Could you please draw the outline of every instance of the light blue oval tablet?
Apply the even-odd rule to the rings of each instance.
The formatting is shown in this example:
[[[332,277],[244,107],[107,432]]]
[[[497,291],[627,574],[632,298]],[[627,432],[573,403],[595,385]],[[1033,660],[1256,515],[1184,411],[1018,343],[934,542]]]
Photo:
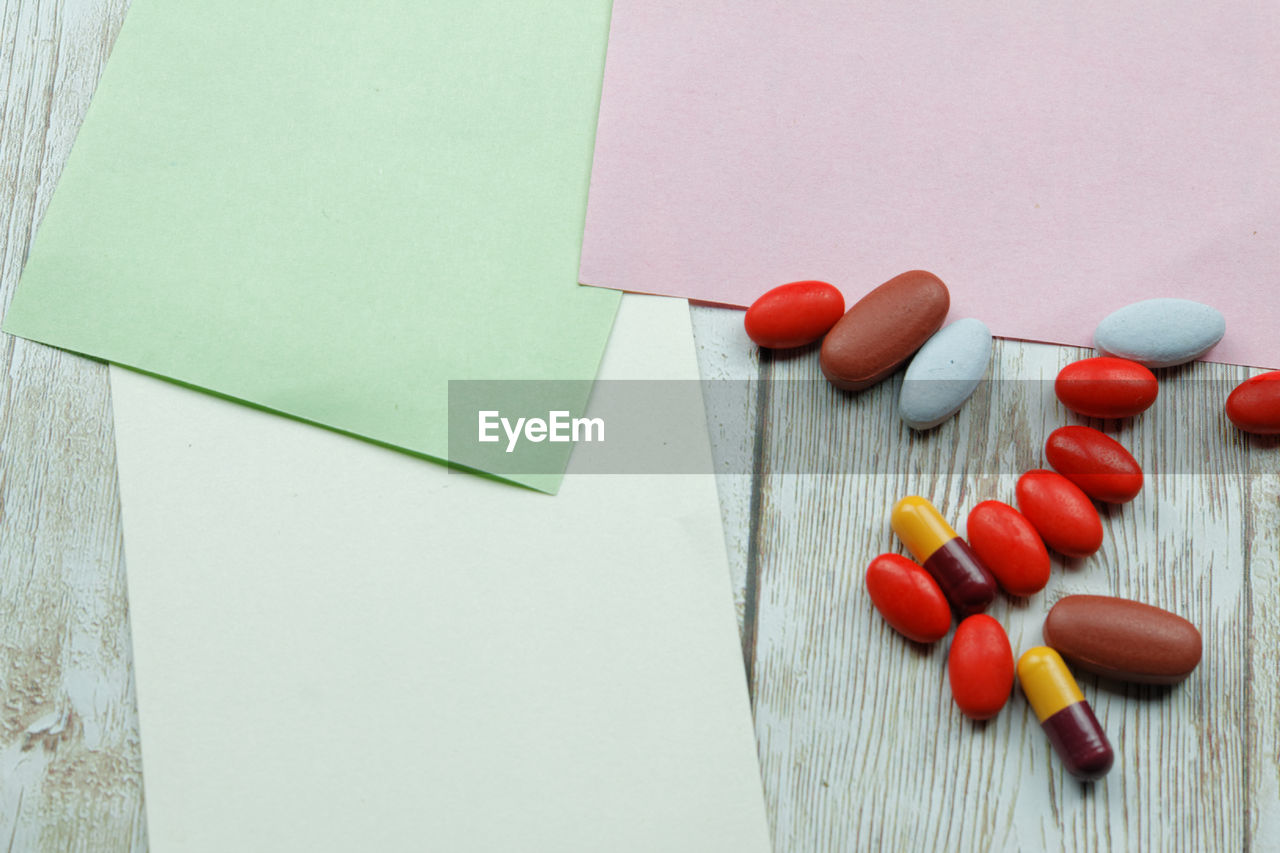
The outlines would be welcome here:
[[[1137,362],[1149,368],[1168,367],[1192,361],[1202,357],[1223,338],[1226,328],[1225,319],[1221,313],[1210,306],[1189,300],[1173,298],[1158,298],[1133,303],[1110,314],[1098,324],[1095,333],[1095,347],[1104,354]]]
[[[949,324],[930,337],[913,358],[906,372],[899,402],[899,412],[903,421],[913,429],[924,430],[938,425],[955,414],[973,393],[986,372],[992,353],[992,336],[987,326],[977,319],[967,318]]]

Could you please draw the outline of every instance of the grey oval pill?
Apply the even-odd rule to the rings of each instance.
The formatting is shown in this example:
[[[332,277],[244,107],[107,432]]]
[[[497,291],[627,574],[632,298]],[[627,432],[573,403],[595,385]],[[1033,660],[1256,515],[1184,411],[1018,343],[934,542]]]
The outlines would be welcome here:
[[[987,370],[992,350],[992,336],[986,325],[977,319],[965,318],[948,325],[930,337],[912,359],[906,373],[899,401],[899,412],[903,421],[913,429],[924,430],[938,425],[954,415],[973,393]]]
[[[1095,331],[1095,347],[1104,354],[1134,361],[1149,367],[1168,367],[1196,360],[1213,348],[1225,334],[1225,319],[1219,311],[1207,305],[1185,299],[1157,298],[1130,304],[1110,314],[1099,323]]]

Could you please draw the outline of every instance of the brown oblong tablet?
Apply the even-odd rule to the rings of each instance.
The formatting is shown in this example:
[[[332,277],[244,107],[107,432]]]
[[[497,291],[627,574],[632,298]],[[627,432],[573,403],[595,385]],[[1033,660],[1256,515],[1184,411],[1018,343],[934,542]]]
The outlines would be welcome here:
[[[885,379],[913,355],[942,325],[949,310],[949,291],[938,277],[928,272],[916,270],[901,274],[874,289],[853,305],[826,335],[821,346],[820,365],[825,377],[838,388],[853,391],[863,390]]]
[[[1050,611],[1042,628],[1045,643],[1078,668],[1119,680],[1152,684],[1175,684],[1185,679],[1200,662],[1202,651],[1202,640],[1199,630],[1183,617],[1145,603],[1114,597],[1087,595],[1073,595],[1062,598]]]

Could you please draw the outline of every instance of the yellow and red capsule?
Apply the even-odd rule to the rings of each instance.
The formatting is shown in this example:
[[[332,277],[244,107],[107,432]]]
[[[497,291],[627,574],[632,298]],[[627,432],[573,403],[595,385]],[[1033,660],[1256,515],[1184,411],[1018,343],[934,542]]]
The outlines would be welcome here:
[[[997,586],[992,573],[927,500],[918,496],[907,496],[894,505],[891,515],[891,526],[906,547],[936,581],[952,606],[962,618],[981,612],[987,608],[995,598]]]
[[[1101,726],[1060,655],[1051,648],[1042,646],[1030,649],[1022,655],[1017,664],[1018,679],[1038,719],[1070,775],[1081,781],[1092,781],[1103,777],[1113,765],[1114,754]]]

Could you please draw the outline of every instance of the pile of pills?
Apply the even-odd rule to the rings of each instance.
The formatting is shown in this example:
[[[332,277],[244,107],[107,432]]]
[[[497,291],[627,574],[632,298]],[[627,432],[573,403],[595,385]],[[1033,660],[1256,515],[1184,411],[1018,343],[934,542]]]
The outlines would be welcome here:
[[[974,392],[986,371],[992,350],[991,335],[984,323],[968,317],[942,327],[950,307],[949,292],[941,280],[929,272],[909,270],[872,290],[845,312],[843,294],[831,284],[820,281],[800,281],[778,286],[757,299],[746,312],[745,329],[752,341],[763,348],[782,349],[806,346],[821,340],[820,365],[829,382],[845,391],[861,391],[878,383],[909,362],[899,402],[899,413],[906,425],[919,430],[931,429],[954,415]],[[1149,368],[1174,366],[1199,359],[1225,335],[1225,319],[1214,308],[1183,299],[1150,299],[1121,308],[1098,323],[1094,345],[1104,356],[1069,364],[1058,377],[1055,390],[1065,406],[1087,417],[1128,418],[1147,409],[1157,397],[1157,381]],[[1280,434],[1280,370],[1253,377],[1236,388],[1225,402],[1226,415],[1238,429],[1254,434]]]
[[[978,720],[993,718],[1009,700],[1015,678],[1069,774],[1085,782],[1105,776],[1115,760],[1111,745],[1066,664],[1116,680],[1173,685],[1185,679],[1201,661],[1201,633],[1183,617],[1141,602],[1101,596],[1067,595],[1050,610],[1043,629],[1045,645],[1025,650],[1016,662],[1005,627],[984,613],[1000,592],[1023,597],[1043,590],[1050,577],[1049,549],[1076,559],[1093,555],[1103,543],[1103,525],[1094,501],[1121,505],[1134,499],[1143,487],[1143,472],[1130,451],[1104,433],[1086,426],[1063,426],[1048,436],[1044,455],[1051,469],[1028,470],[1016,482],[1015,507],[992,499],[977,504],[967,517],[967,543],[925,498],[906,496],[890,512],[890,525],[914,560],[892,552],[876,556],[866,570],[866,585],[872,604],[894,630],[916,643],[935,643],[950,631],[953,611],[960,620],[947,657],[952,698],[963,713]],[[879,286],[845,312],[841,292],[825,282],[807,281],[783,285],[764,294],[746,313],[746,330],[763,347],[796,347],[821,341],[821,369],[831,384],[852,392],[873,386],[909,362],[899,401],[899,416],[912,429],[931,429],[955,414],[971,396],[987,370],[992,348],[990,331],[979,320],[963,319],[942,327],[951,302],[946,286],[931,273],[911,270]],[[1181,299],[1153,299],[1127,306],[1106,317],[1097,327],[1094,346],[1103,354],[1065,366],[1055,381],[1055,394],[1066,407],[1090,418],[1127,418],[1147,410],[1158,396],[1158,381],[1149,368],[1174,366],[1200,358],[1223,338],[1226,322],[1214,308]],[[1224,404],[1228,418],[1238,429],[1259,434],[1280,434],[1280,371],[1272,371],[1238,385]]]

